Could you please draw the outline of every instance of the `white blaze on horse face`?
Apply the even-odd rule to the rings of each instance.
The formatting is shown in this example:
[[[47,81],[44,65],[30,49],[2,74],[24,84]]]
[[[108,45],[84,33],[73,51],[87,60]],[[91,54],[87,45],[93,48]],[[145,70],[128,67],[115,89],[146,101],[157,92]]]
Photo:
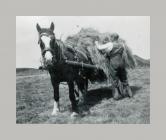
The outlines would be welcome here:
[[[46,61],[51,61],[53,56],[52,56],[51,52],[47,51],[45,54],[45,57]]]
[[[45,46],[45,49],[50,49],[50,41],[51,41],[50,37],[46,36],[42,36],[41,39]],[[53,56],[52,55],[50,51],[48,51],[45,53],[45,57],[46,61],[51,61]]]
[[[50,41],[51,41],[50,37],[46,36],[42,36],[41,39],[44,44],[45,44],[45,48],[47,49],[50,48]]]
[[[52,115],[58,115],[56,114],[60,111],[59,108],[59,102],[54,101],[54,106],[53,110]]]

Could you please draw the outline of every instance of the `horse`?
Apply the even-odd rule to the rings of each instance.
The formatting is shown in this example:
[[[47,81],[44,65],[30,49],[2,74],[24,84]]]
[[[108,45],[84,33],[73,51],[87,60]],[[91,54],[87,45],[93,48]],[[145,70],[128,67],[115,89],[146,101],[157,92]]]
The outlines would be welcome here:
[[[84,96],[86,95],[88,87],[88,79],[96,80],[97,78],[101,79],[105,79],[103,74],[101,74],[102,72],[97,73],[96,70],[88,69],[84,69],[80,67],[74,67],[65,63],[65,60],[76,61],[82,63],[88,64],[92,64],[92,60],[90,60],[90,55],[86,50],[85,52],[79,51],[79,48],[85,49],[80,46],[77,46],[78,50],[77,50],[66,44],[60,40],[56,39],[54,32],[54,23],[52,22],[49,28],[41,28],[37,22],[36,26],[39,36],[38,43],[41,49],[41,53],[44,67],[49,72],[54,92],[54,104],[53,108],[52,115],[57,115],[60,110],[59,101],[59,84],[62,82],[67,82],[69,89],[69,98],[71,102],[72,113],[71,116],[77,116],[79,112],[78,107],[78,102],[75,97],[79,95],[75,89],[75,84]],[[107,55],[109,69],[111,70],[109,75],[112,81],[113,89],[113,98],[117,100],[122,97],[127,96],[132,97],[132,93],[129,85],[126,68],[128,64],[128,66],[135,66],[133,56],[129,48],[124,45],[126,47],[121,47],[117,52],[116,48],[112,55]]]
[[[86,94],[88,86],[88,76],[90,76],[92,72],[92,70],[83,70],[83,68],[74,67],[70,65],[65,64],[64,61],[67,60],[76,61],[88,64],[90,63],[86,55],[80,51],[76,51],[72,48],[68,46],[60,40],[56,39],[54,32],[54,23],[52,22],[50,26],[50,28],[41,28],[39,24],[37,22],[36,27],[38,32],[39,38],[38,43],[40,47],[41,51],[42,58],[43,64],[43,68],[47,70],[49,72],[54,93],[54,104],[53,108],[52,115],[56,115],[60,112],[59,99],[59,86],[61,82],[67,82],[69,89],[69,98],[71,102],[72,113],[71,116],[75,116],[79,114],[78,106],[78,102],[76,99],[76,94],[78,97],[78,95],[75,89],[75,84],[82,93],[84,95]]]

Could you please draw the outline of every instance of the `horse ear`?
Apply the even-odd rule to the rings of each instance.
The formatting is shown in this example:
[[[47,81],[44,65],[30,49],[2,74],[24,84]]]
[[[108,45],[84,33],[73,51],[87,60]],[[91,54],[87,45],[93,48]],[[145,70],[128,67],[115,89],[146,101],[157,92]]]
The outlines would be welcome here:
[[[50,28],[53,32],[54,30],[54,23],[52,21]]]
[[[36,27],[38,32],[42,31],[41,30],[41,28],[37,22]]]

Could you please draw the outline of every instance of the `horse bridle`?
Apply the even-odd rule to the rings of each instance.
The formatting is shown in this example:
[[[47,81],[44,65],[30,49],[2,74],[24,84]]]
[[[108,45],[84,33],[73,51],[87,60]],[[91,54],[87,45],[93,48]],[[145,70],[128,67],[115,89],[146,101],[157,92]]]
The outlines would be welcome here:
[[[51,35],[44,32],[45,33],[40,33],[39,36],[38,44],[40,44],[41,40],[42,35],[43,36],[50,37],[51,39],[55,39],[55,37],[54,33],[52,34]]]
[[[59,45],[55,37],[54,33],[52,34],[44,33],[40,33],[39,36],[38,44],[42,43],[41,42],[41,37],[44,36],[49,37],[52,39],[50,40],[55,39],[55,43],[53,44],[57,44],[58,49],[57,47],[57,53],[54,52],[54,49],[56,48],[51,49],[53,48],[44,48],[42,51],[42,56],[44,56],[47,51],[51,52],[53,56],[53,62],[55,57],[56,58],[57,63],[56,61],[57,64],[61,59],[62,61],[62,55],[60,51]],[[59,54],[59,59],[57,58],[56,57],[58,57]]]

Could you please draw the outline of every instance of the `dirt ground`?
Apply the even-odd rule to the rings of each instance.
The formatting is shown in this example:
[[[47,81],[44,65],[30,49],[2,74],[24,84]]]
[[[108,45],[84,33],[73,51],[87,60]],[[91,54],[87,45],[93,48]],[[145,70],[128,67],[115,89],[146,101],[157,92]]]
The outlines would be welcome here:
[[[144,67],[142,68],[138,68],[129,71],[129,75],[130,83],[134,96],[133,98],[124,98],[120,100],[116,101],[112,98],[112,92],[111,88],[104,84],[96,84],[90,85],[87,96],[87,100],[84,106],[83,104],[78,105],[81,112],[79,116],[75,118],[70,118],[71,111],[71,107],[69,99],[68,88],[65,84],[60,84],[60,106],[61,112],[56,116],[50,116],[53,108],[53,91],[52,86],[50,80],[49,74],[45,72],[41,73],[24,73],[18,74],[17,72],[16,83],[16,123],[29,123],[42,124],[46,123],[51,124],[69,124],[73,123],[80,124],[80,123],[87,124],[95,124],[93,123],[102,124],[106,123],[110,124],[146,124],[150,123],[150,67]]]

